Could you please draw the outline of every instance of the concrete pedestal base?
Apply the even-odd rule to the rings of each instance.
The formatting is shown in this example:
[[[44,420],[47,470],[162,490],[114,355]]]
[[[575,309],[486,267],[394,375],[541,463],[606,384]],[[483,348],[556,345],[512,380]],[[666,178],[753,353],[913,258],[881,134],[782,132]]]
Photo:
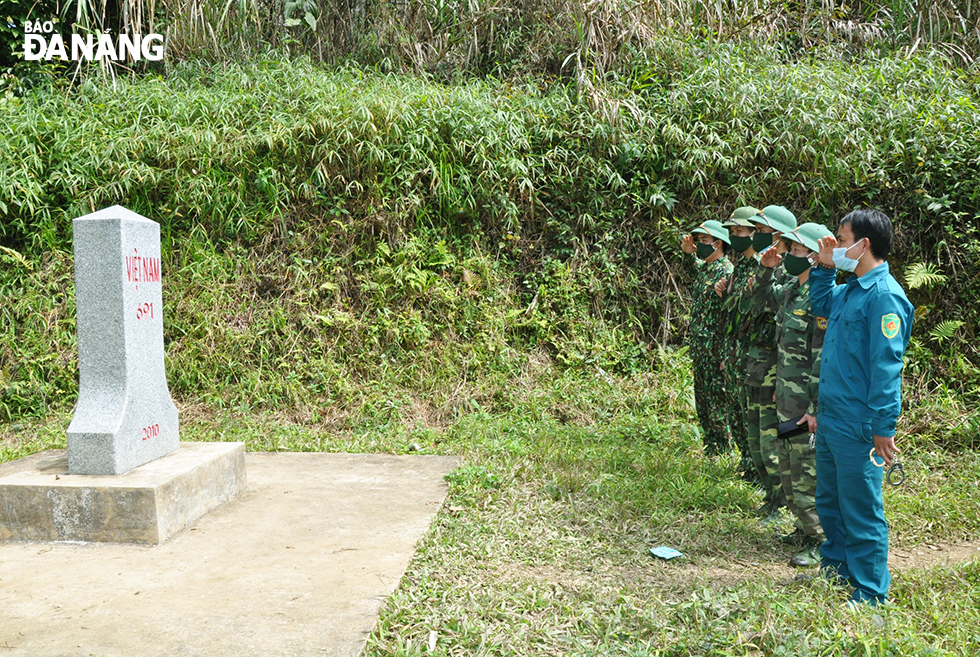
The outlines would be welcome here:
[[[246,486],[244,443],[185,443],[177,451],[120,475],[68,475],[68,459],[65,450],[52,450],[0,466],[0,541],[72,541],[159,544],[167,540],[213,509],[236,497]]]

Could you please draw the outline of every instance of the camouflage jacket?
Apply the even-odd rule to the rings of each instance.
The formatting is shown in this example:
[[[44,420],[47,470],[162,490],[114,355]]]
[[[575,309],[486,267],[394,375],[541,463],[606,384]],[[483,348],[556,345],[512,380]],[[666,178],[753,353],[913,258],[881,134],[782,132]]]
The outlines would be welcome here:
[[[691,286],[692,304],[688,337],[688,344],[693,349],[715,349],[725,340],[722,328],[723,299],[715,292],[714,287],[718,280],[731,275],[733,266],[727,258],[723,257],[709,263],[697,259],[694,266],[694,279]],[[723,352],[718,352],[718,357],[723,358]]]
[[[771,293],[771,286],[785,283],[788,278],[781,265],[774,269],[764,267],[760,262],[760,257],[758,253],[753,259],[754,266],[749,284],[752,291],[750,304],[739,333],[747,343],[768,350],[775,350],[776,346],[775,337],[775,314],[778,307],[778,302]],[[767,286],[759,285],[764,277],[769,281]]]
[[[818,392],[820,357],[827,322],[826,318],[814,317],[810,311],[809,282],[800,283],[796,277],[787,277],[784,283],[775,282],[771,270],[759,279],[760,287],[778,306],[775,318],[777,329],[777,343],[776,404],[780,422],[796,418],[806,413],[816,415],[818,403]]]
[[[734,343],[740,342],[739,333],[752,305],[752,297],[747,283],[756,269],[756,261],[752,258],[746,257],[739,254],[736,258],[723,301],[723,329],[728,339]]]
[[[776,283],[782,283],[786,276],[781,265],[774,270],[762,266],[759,261],[760,257],[758,253],[753,259],[754,271],[749,283],[751,291],[751,303],[741,325],[739,335],[746,348],[746,386],[761,386],[766,376],[776,366],[776,332],[775,315],[777,308],[777,303],[768,292],[760,287],[759,282],[763,276],[773,277]]]

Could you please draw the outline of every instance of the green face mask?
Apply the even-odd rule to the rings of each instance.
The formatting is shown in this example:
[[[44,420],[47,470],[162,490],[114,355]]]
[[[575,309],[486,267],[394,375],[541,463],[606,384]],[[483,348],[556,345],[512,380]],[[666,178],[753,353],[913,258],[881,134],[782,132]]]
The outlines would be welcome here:
[[[810,260],[806,257],[796,256],[788,253],[783,256],[783,265],[787,274],[794,276],[798,276],[808,270],[811,266]]]
[[[730,238],[732,248],[739,253],[746,251],[753,246],[753,236],[736,236],[732,235]]]
[[[757,231],[752,238],[753,247],[757,252],[761,252],[773,243],[773,234],[760,232]]]
[[[698,258],[704,260],[711,256],[715,251],[715,247],[711,244],[707,244],[700,242],[696,242],[696,251]]]

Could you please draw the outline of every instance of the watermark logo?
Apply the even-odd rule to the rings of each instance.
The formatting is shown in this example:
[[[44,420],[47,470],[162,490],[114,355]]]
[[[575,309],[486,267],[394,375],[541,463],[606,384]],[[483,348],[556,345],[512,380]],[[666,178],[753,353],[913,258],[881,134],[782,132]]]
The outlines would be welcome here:
[[[53,21],[42,21],[27,21],[24,26],[24,56],[26,60],[33,61],[59,59],[65,61],[137,61],[141,60],[158,61],[162,59],[164,54],[164,39],[160,34],[136,35],[120,34],[114,38],[111,34],[104,33],[97,36],[92,34],[72,34],[67,44],[60,33],[55,32]]]

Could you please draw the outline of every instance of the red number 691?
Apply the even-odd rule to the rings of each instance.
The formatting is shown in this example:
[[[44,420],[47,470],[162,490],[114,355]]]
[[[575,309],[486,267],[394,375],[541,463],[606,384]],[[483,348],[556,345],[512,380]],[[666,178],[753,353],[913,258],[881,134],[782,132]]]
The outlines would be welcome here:
[[[154,315],[153,303],[143,303],[138,305],[136,315],[137,320],[148,318],[152,319]]]

